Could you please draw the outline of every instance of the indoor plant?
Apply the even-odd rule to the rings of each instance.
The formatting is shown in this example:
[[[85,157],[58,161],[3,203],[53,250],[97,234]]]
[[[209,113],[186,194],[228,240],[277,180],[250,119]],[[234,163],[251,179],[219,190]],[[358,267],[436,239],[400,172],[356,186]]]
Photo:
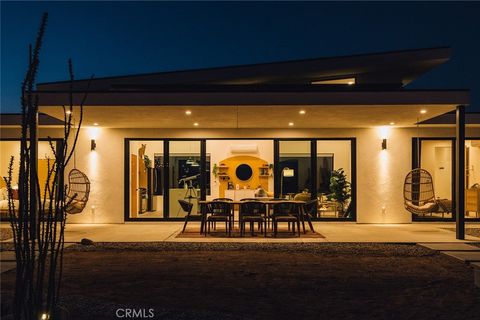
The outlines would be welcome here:
[[[327,197],[334,200],[339,204],[339,209],[341,213],[345,212],[347,202],[348,202],[351,197],[350,182],[347,181],[347,178],[343,168],[340,168],[332,171],[330,179],[330,183],[329,187],[331,192],[331,194]]]

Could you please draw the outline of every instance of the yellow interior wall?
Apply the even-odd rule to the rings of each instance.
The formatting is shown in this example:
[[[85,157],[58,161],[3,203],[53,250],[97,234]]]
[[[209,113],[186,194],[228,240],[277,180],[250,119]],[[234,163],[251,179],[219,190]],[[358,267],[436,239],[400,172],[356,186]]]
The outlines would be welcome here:
[[[42,200],[45,194],[45,186],[47,179],[49,171],[49,167],[48,163],[49,161],[46,159],[38,159],[38,179],[40,187],[40,193]],[[50,178],[50,188],[52,188],[54,180],[54,174],[53,172]],[[50,158],[50,170],[53,166],[55,161],[51,159]]]
[[[233,183],[234,187],[238,184],[241,190],[245,187],[251,189],[255,189],[259,186],[268,191],[268,176],[260,176],[260,167],[268,166],[268,162],[264,160],[257,157],[247,156],[235,156],[233,157],[227,158],[221,161],[217,164],[219,168],[218,171],[220,174],[226,172],[230,179],[225,179],[219,176],[218,179],[220,183],[219,188],[219,193],[220,197],[225,197],[225,192],[228,188],[228,182]],[[244,181],[240,180],[236,177],[235,172],[237,167],[242,164],[246,164],[251,167],[253,172],[252,177],[248,180]],[[220,168],[222,164],[229,168],[223,170]]]

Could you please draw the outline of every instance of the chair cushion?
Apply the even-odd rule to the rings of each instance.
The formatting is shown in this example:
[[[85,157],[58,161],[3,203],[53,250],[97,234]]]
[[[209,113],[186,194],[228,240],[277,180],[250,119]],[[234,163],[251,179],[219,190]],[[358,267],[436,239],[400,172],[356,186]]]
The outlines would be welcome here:
[[[297,221],[298,219],[296,217],[292,216],[276,216],[275,215],[274,220],[279,221]]]
[[[264,221],[265,219],[261,216],[242,216],[242,220],[260,221]]]
[[[229,218],[229,216],[216,215],[212,215],[207,218],[207,220],[224,221],[228,220]]]
[[[434,202],[429,202],[419,206],[412,203],[413,202],[407,201],[407,205],[412,208],[419,211],[424,211],[428,212],[436,210],[436,208],[437,204]]]

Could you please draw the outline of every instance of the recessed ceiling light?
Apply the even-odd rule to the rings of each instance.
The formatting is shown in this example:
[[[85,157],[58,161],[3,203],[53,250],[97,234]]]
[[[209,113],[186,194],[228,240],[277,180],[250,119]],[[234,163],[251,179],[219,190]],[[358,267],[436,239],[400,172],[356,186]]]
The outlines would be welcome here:
[[[424,114],[428,112],[424,109],[423,109],[419,112],[422,114]]]
[[[199,125],[199,123],[195,123],[192,125],[197,126]]]
[[[93,123],[94,126],[98,126],[100,124],[97,123]]]
[[[186,110],[188,111],[185,111],[186,116],[187,115],[191,115],[192,112],[190,110]]]
[[[348,85],[353,85],[354,83],[354,81],[350,81],[346,83],[348,83]]]
[[[300,110],[299,113],[300,114],[304,115],[306,112],[305,110]]]
[[[66,110],[65,112],[66,114],[70,114],[73,113],[69,110]]]
[[[288,124],[289,126],[293,126],[295,124],[293,122],[289,122]]]
[[[395,122],[390,122],[390,125],[395,125]]]

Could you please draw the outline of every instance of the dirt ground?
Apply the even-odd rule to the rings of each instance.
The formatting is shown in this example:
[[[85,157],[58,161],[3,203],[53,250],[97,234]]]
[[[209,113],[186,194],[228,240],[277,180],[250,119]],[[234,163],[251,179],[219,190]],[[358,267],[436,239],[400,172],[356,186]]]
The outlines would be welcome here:
[[[250,244],[246,245],[234,244],[178,244],[169,246],[164,244],[110,244],[67,248],[65,253],[63,303],[69,311],[71,319],[116,319],[115,314],[117,308],[154,309],[154,319],[478,319],[480,312],[480,290],[474,287],[472,270],[462,263],[414,245],[358,244],[328,244]],[[13,288],[14,272],[10,271],[1,277],[2,308],[5,313]]]

